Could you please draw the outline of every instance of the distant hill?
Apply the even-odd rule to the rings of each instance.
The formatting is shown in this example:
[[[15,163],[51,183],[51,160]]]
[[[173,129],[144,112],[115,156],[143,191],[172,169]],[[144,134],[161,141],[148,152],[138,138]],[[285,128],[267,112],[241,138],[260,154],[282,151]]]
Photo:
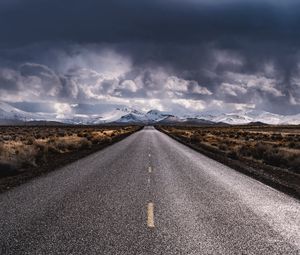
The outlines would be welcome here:
[[[156,110],[151,110],[145,113],[129,107],[118,108],[99,114],[88,115],[74,114],[64,118],[53,113],[32,113],[20,110],[8,104],[9,103],[0,102],[0,125],[21,125],[25,123],[35,125],[61,125],[66,124],[77,125],[120,124],[139,124],[143,125],[164,124],[197,125],[263,125],[267,124],[276,125],[300,125],[300,114],[294,115],[285,115],[274,114],[269,112],[253,110],[237,111],[229,113],[206,113],[179,115],[169,113]]]

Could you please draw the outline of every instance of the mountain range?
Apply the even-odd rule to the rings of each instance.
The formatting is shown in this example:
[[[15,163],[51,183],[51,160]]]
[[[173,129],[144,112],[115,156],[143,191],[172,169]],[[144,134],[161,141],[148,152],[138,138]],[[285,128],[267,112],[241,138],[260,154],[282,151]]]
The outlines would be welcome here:
[[[151,110],[147,112],[143,112],[129,107],[116,108],[103,114],[88,115],[76,114],[66,117],[59,117],[54,113],[33,113],[24,111],[14,107],[7,103],[0,102],[0,125],[7,125],[20,124],[28,122],[35,123],[48,123],[81,124],[87,125],[106,124],[183,124],[208,125],[221,124],[240,125],[252,123],[261,123],[275,125],[300,125],[300,114],[294,115],[287,115],[285,116],[264,111],[252,110],[243,110],[230,113],[214,113],[205,112],[197,114],[193,114],[177,115],[156,110]]]

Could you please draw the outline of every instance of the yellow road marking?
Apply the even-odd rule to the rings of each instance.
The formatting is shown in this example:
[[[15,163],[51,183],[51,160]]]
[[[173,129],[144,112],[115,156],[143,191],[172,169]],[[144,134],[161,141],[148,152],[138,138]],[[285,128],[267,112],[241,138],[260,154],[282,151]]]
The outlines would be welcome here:
[[[147,226],[150,228],[154,228],[154,204],[150,202],[149,204],[148,202],[147,213]]]
[[[152,171],[152,170],[151,166],[149,166],[148,171],[150,174]]]

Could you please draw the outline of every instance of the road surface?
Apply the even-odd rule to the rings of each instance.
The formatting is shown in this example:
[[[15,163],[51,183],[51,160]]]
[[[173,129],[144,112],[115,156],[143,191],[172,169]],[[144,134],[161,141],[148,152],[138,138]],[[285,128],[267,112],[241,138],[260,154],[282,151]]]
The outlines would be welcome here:
[[[42,177],[37,178],[25,184],[0,195],[0,254],[158,254],[300,254],[300,203],[296,200],[198,153],[150,127],[148,127],[105,149]]]

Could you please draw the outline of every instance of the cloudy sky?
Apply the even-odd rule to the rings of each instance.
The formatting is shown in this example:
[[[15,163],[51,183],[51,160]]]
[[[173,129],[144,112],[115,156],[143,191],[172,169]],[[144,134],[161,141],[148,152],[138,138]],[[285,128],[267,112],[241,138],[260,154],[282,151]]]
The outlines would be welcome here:
[[[35,112],[79,113],[88,114],[97,113],[119,105],[127,105],[144,111],[152,109],[174,112],[230,111],[245,109],[258,109],[283,114],[295,114],[300,112],[300,0],[292,0],[125,0],[0,0],[0,101],[8,102],[24,110]]]

